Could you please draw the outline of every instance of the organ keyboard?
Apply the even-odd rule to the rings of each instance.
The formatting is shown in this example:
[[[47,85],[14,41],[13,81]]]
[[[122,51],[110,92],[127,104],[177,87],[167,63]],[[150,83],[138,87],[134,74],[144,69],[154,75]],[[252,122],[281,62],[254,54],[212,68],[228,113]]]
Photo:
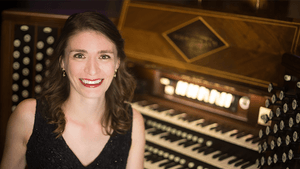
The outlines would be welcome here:
[[[179,153],[182,155],[175,156],[182,160],[175,161],[174,165],[178,165],[177,168],[198,168],[202,167],[207,168],[256,168],[255,163],[256,157],[257,155],[258,141],[252,134],[246,134],[234,128],[227,128],[224,126],[219,126],[217,122],[210,122],[203,119],[190,118],[183,112],[175,112],[172,108],[160,110],[161,107],[154,103],[147,104],[147,101],[143,100],[132,103],[132,107],[141,112],[145,116],[146,132],[146,141],[161,147],[167,148],[173,152]],[[148,162],[146,154],[146,167],[153,168],[165,168],[164,164],[169,159],[166,157],[162,158],[158,161],[154,160],[153,163]],[[234,154],[231,152],[232,144],[237,146],[235,151],[241,153]],[[152,153],[154,152],[149,151],[149,146],[147,143],[146,152]],[[195,165],[196,161],[203,161],[203,164]],[[149,161],[152,161],[150,156]],[[187,157],[190,160],[186,160]]]

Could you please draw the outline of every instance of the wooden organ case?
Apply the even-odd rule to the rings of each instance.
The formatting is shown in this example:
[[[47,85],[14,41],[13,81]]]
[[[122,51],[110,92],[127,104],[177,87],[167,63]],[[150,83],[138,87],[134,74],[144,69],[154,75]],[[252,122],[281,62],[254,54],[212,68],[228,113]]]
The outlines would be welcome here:
[[[269,149],[275,134],[266,134],[266,128],[274,126],[276,116],[270,124],[270,107],[266,105],[266,100],[271,99],[270,106],[278,106],[282,101],[272,103],[272,95],[267,89],[271,82],[275,87],[287,85],[283,78],[286,73],[295,79],[297,74],[288,72],[285,67],[290,67],[291,59],[285,59],[283,64],[281,59],[293,56],[283,57],[284,53],[300,54],[299,47],[299,23],[222,13],[167,5],[125,0],[118,23],[118,27],[125,41],[125,51],[128,57],[128,67],[137,79],[138,85],[132,106],[143,114],[146,128],[145,168],[188,168],[192,169],[217,168],[268,168],[283,167],[291,162],[288,156],[286,162],[279,160],[268,165],[268,157],[275,157]],[[1,128],[1,148],[3,147],[6,127],[9,116],[15,106],[22,100],[29,97],[34,97],[39,91],[39,84],[43,67],[47,64],[47,57],[52,51],[52,47],[56,40],[65,21],[68,16],[15,11],[5,11],[2,15],[1,64],[1,110],[0,114]],[[297,159],[298,148],[294,148]],[[298,145],[296,140],[292,145]],[[298,166],[296,161],[292,166]]]
[[[1,46],[1,91],[0,136],[1,137],[0,144],[1,158],[2,156],[3,148],[7,122],[10,115],[18,103],[27,98],[35,97],[40,91],[40,83],[42,79],[42,72],[47,63],[47,57],[53,53],[53,45],[57,39],[61,29],[63,27],[65,20],[69,17],[66,15],[58,15],[19,11],[8,10],[2,12],[2,23]]]

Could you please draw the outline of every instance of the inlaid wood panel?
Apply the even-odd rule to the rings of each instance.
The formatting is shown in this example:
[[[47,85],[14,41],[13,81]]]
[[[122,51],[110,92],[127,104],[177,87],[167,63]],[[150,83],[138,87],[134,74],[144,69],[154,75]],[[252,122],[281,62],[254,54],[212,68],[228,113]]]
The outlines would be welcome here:
[[[281,58],[284,53],[289,53],[300,54],[298,44],[300,23],[283,21],[254,17],[222,13],[202,10],[182,8],[173,6],[159,5],[152,3],[125,1],[119,24],[119,28],[126,42],[125,50],[129,58],[138,59],[150,63],[159,64],[165,67],[174,68],[209,76],[220,78],[244,85],[260,88],[267,88],[267,85],[271,82],[277,85],[281,83],[284,68],[281,64]],[[226,47],[216,52],[207,53],[204,57],[196,57],[199,59],[187,60],[182,54],[165,36],[170,30],[178,28],[195,19],[201,20],[220,38],[226,43]],[[195,34],[186,34],[183,38],[196,38],[200,36],[205,37],[201,31],[204,28],[199,27],[199,31]],[[201,46],[209,45],[209,41],[202,40],[202,42],[194,42]],[[206,38],[211,38],[207,35]]]

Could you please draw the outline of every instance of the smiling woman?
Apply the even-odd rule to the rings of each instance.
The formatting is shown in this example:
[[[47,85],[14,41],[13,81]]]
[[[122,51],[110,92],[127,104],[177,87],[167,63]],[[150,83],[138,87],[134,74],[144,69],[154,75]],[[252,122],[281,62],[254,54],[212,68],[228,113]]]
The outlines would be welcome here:
[[[105,92],[108,88],[113,80],[115,71],[119,68],[120,60],[117,56],[117,50],[114,43],[108,38],[104,35],[100,33],[93,31],[89,30],[87,31],[83,31],[72,36],[69,40],[67,47],[66,46],[64,57],[62,57],[62,67],[66,72],[71,84],[70,95],[79,95],[77,96],[73,96],[79,99],[81,97],[97,97],[102,99],[100,100],[104,100]],[[98,81],[100,83],[94,83]],[[91,87],[94,90],[90,90]]]
[[[71,15],[67,20],[55,47],[43,86],[42,94],[36,99],[28,99],[20,103],[13,113],[9,121],[4,154],[0,168],[24,168],[27,162],[28,168],[65,168],[114,169],[118,168],[143,169],[143,157],[145,140],[144,135],[144,126],[143,117],[126,102],[131,100],[135,86],[135,82],[132,76],[127,72],[125,64],[124,41],[114,24],[104,15],[93,12],[87,12]]]

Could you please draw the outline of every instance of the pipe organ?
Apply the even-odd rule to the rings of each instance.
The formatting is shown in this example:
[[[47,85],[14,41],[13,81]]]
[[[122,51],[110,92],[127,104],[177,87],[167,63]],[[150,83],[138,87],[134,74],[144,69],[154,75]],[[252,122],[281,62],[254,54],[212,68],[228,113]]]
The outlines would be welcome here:
[[[35,97],[41,90],[40,84],[43,77],[42,75],[43,69],[48,62],[47,57],[53,53],[53,45],[58,37],[59,32],[68,16],[47,14],[29,12],[7,10],[2,13],[1,53],[1,112],[0,116],[1,138],[1,157],[2,155],[7,122],[10,115],[18,103],[27,98]]]
[[[138,84],[134,98],[131,103],[133,108],[141,112],[144,117],[146,132],[146,139],[144,168],[151,169],[175,168],[186,169],[201,169],[234,168],[251,169],[286,168],[293,169],[298,167],[300,153],[299,144],[299,111],[300,71],[298,66],[300,62],[299,31],[299,23],[202,10],[198,9],[164,4],[125,0],[118,23],[114,20],[125,41],[125,52],[128,57],[127,67],[134,75]],[[4,143],[6,125],[10,114],[18,103],[24,99],[36,96],[40,91],[40,83],[43,77],[42,71],[48,62],[47,58],[53,51],[53,45],[58,37],[61,29],[68,16],[7,10],[2,13],[1,66],[1,151]]]

